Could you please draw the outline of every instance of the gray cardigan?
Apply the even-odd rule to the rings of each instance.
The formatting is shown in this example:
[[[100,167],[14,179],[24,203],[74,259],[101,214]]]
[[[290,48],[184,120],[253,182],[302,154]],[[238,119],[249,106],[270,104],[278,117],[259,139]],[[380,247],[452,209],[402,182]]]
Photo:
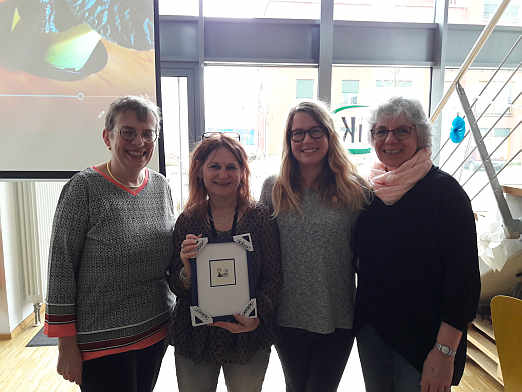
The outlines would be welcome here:
[[[357,216],[349,207],[332,207],[320,200],[319,193],[308,190],[303,193],[301,206],[303,214],[294,211],[282,213],[276,218],[280,230],[283,282],[278,317],[279,326],[297,328],[317,333],[331,333],[337,328],[351,329],[353,324],[354,296],[355,288],[350,241],[352,226]],[[270,177],[264,182],[260,201],[272,208],[271,194],[276,177]]]

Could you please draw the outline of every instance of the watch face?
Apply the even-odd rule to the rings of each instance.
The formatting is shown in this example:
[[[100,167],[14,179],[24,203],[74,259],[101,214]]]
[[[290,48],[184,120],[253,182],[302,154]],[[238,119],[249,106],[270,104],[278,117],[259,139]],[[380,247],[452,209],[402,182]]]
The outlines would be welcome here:
[[[444,354],[448,355],[450,351],[449,347],[442,345],[441,346],[441,350]]]

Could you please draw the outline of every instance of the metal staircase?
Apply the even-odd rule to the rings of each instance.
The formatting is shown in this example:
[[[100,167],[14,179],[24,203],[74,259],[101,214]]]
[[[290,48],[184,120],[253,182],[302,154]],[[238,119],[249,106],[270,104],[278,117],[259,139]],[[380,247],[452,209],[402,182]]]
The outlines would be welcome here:
[[[480,92],[470,104],[467,94],[461,82],[464,76],[493,30],[510,0],[503,0],[489,23],[484,29],[466,58],[452,83],[430,118],[432,124],[436,121],[452,94],[456,90],[461,106],[470,129],[464,134],[464,139],[448,153],[449,146],[453,145],[448,138],[434,155],[434,161],[445,150],[445,159],[439,167],[443,168],[450,161],[457,166],[451,172],[454,177],[458,172],[462,173],[462,168],[477,149],[480,156],[480,165],[476,167],[469,177],[460,182],[465,190],[471,179],[482,168],[486,171],[488,181],[478,191],[470,196],[471,200],[475,199],[489,184],[492,188],[497,207],[501,215],[505,238],[519,238],[522,232],[522,221],[513,217],[504,195],[503,189],[499,181],[499,174],[512,164],[515,159],[521,154],[522,148],[512,153],[510,158],[500,167],[493,165],[492,156],[509,138],[521,133],[521,118],[515,118],[514,125],[504,137],[497,146],[488,150],[485,139],[506,115],[515,111],[511,110],[518,101],[522,102],[522,91],[515,92],[515,97],[495,120],[485,133],[481,133],[479,124],[504,89],[520,69],[522,62],[512,69],[505,67],[506,60],[518,46],[522,44],[522,34],[518,37]],[[490,319],[477,318],[468,329],[468,358],[472,360],[501,385],[503,384],[493,330]],[[482,100],[484,92],[492,88],[492,81],[496,78],[500,71],[511,72],[498,91],[492,93],[493,97],[479,114],[475,115],[477,101]],[[462,145],[467,145],[464,157],[460,162],[455,162],[456,152]],[[475,141],[475,147],[470,150],[471,140]],[[522,181],[522,169],[518,180]],[[493,117],[488,113],[489,119]],[[469,138],[470,133],[473,139]]]

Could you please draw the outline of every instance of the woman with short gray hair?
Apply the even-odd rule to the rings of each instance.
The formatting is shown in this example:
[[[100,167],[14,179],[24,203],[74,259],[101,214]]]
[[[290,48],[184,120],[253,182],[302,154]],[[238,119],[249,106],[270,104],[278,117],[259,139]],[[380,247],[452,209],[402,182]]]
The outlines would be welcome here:
[[[45,333],[50,337],[58,337],[58,360],[57,371],[66,379],[79,385],[83,392],[120,391],[151,392],[155,385],[165,351],[170,309],[174,298],[168,287],[165,274],[173,252],[172,235],[174,224],[174,213],[170,188],[164,176],[146,167],[151,160],[159,133],[160,115],[159,108],[145,97],[127,96],[118,98],[110,105],[102,134],[103,141],[110,153],[110,160],[92,166],[74,175],[64,186],[55,212],[49,256],[48,291],[46,300]]]
[[[400,97],[391,99],[374,110],[370,120],[371,128],[370,135],[378,160],[369,176],[375,196],[370,206],[362,212],[357,223],[353,241],[358,279],[355,313],[355,326],[358,348],[367,392],[446,392],[461,379],[466,357],[466,325],[473,320],[477,308],[480,289],[475,223],[470,200],[456,180],[433,165],[430,158],[431,128],[420,102]]]

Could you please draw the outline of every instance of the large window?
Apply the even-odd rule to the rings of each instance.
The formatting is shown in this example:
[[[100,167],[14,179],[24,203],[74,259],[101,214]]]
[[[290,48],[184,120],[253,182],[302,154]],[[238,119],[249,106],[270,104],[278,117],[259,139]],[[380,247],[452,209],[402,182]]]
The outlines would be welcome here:
[[[199,13],[199,0],[181,0],[177,1],[173,0],[159,0],[159,7],[158,7],[160,15],[182,15],[197,16]]]
[[[515,132],[511,132],[522,119],[522,97],[512,104],[512,91],[522,92],[522,73],[518,72],[511,79],[504,89],[499,93],[500,89],[513,74],[513,70],[506,69],[499,72],[480,96],[478,96],[489,79],[493,76],[494,70],[486,69],[471,69],[465,75],[461,83],[470,102],[473,106],[474,117],[481,119],[477,122],[489,154],[496,150],[490,158],[495,171],[499,171],[510,159],[515,159],[497,176],[501,185],[512,184],[520,184],[522,168],[522,156],[519,152],[522,147],[522,129],[519,125]],[[487,175],[482,164],[473,136],[469,134],[461,143],[457,144],[449,141],[441,152],[439,161],[442,169],[453,175],[464,187],[469,196],[473,198],[488,181]],[[442,135],[441,145],[448,140],[452,122],[456,115],[463,117],[464,113],[458,95],[454,92],[442,113]],[[472,200],[475,211],[489,211],[496,205],[491,187],[489,185]],[[445,86],[446,90],[457,73],[457,69],[447,69]],[[509,109],[502,119],[498,119],[507,107]],[[466,131],[470,130],[470,126],[466,118]],[[498,93],[498,97],[492,102],[493,97]],[[474,170],[478,171],[472,176]],[[458,167],[464,161],[463,166]]]
[[[501,3],[501,0],[452,0],[449,5],[448,14],[448,22],[455,24],[475,24],[484,25],[488,23]],[[497,25],[518,26],[522,26],[522,0],[512,0],[504,12]]]
[[[204,0],[203,5],[203,12],[204,16],[219,17],[244,18],[275,18],[298,19],[320,19],[320,0]]]
[[[285,123],[289,108],[296,103],[296,87],[300,81],[306,81],[306,94],[310,92],[310,85],[317,86],[317,68],[305,67],[272,67],[240,66],[206,66],[204,78],[205,86],[205,126],[207,131],[233,131],[241,133],[241,142],[249,157],[252,176],[251,183],[254,196],[258,197],[264,180],[267,176],[278,173],[280,164]],[[317,92],[313,91],[315,97]]]
[[[418,99],[423,105],[426,112],[428,112],[430,73],[428,68],[390,67],[336,66],[332,69],[332,79],[331,108],[333,112],[337,130],[343,141],[351,159],[358,167],[359,172],[364,175],[368,173],[371,164],[375,158],[369,142],[368,134],[369,130],[368,121],[368,116],[370,108],[393,96],[403,96]]]
[[[388,0],[384,1],[380,0],[334,0],[334,19],[340,20],[377,21],[400,22],[410,22],[429,23],[433,22],[434,14],[433,0]]]

